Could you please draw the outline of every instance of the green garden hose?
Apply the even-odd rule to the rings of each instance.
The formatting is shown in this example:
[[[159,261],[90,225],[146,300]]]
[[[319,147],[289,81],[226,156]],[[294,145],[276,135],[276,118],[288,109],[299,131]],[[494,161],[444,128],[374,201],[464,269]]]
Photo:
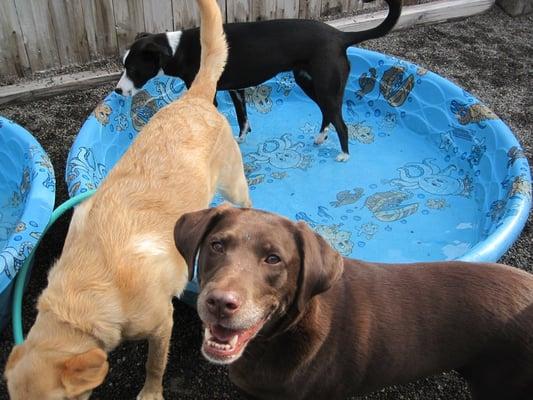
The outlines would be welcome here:
[[[64,213],[94,194],[96,190],[91,190],[80,194],[66,201],[54,210],[52,214],[49,222],[41,235],[41,239],[36,244],[30,254],[26,259],[22,267],[18,272],[15,284],[12,305],[12,321],[14,342],[17,345],[21,344],[24,340],[22,325],[22,302],[25,283],[28,272],[33,262],[34,255],[41,240],[45,235],[48,230]]]

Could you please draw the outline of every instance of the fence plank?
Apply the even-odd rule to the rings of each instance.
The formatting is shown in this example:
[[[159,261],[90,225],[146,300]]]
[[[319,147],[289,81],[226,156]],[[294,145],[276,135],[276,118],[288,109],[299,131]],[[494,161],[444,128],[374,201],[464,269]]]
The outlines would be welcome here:
[[[227,22],[238,22],[253,21],[253,4],[252,0],[227,0],[226,6]],[[256,0],[261,1],[263,0]]]
[[[91,58],[97,58],[103,56],[111,56],[116,54],[117,50],[117,38],[116,34],[112,0],[90,0],[92,1],[83,0],[82,2],[85,30]]]
[[[93,1],[82,1],[83,18],[84,18],[83,24],[85,29],[89,53],[92,58],[97,58],[99,55],[97,42],[96,37],[96,24],[94,14],[95,14],[94,5]]]
[[[368,3],[363,3],[361,0],[361,4],[360,9],[371,11],[382,9],[386,9],[388,7],[387,6],[384,0],[376,0],[376,1]],[[405,6],[410,0],[403,0],[401,5]]]
[[[277,0],[277,8],[278,10],[276,14],[276,18],[298,18],[299,10],[299,6],[300,0]]]
[[[137,33],[145,31],[143,3],[143,0],[113,0],[113,9],[114,13],[119,55],[123,55],[125,51],[132,43]]]
[[[200,23],[200,18],[198,6],[196,0],[172,0],[172,5],[174,20],[174,30],[179,30],[198,27]],[[216,0],[221,10],[222,17],[224,22],[226,21],[226,0]]]
[[[315,19],[321,17],[321,0],[300,0],[299,5],[299,18],[306,19]]]
[[[339,14],[348,10],[349,0],[322,0],[321,11],[321,16],[329,16]]]
[[[297,18],[299,13],[299,0],[253,0],[253,7],[252,20],[263,20],[285,18]]]
[[[227,11],[226,0],[217,0],[217,2],[219,5],[224,22],[227,22]]]
[[[59,59],[55,37],[55,33],[48,7],[48,3],[41,0],[15,0],[15,4],[19,20],[30,65],[33,71],[39,71],[58,66],[58,59]]]
[[[252,20],[263,20],[274,19],[276,18],[277,4],[277,0],[257,0],[252,3],[253,8],[252,13]]]
[[[30,71],[30,65],[24,44],[24,41],[20,24],[17,15],[15,4],[13,0],[0,1],[0,74],[5,75],[13,75],[22,76]]]
[[[152,33],[159,33],[173,30],[173,21],[172,2],[168,0],[144,0],[144,18],[146,31]]]
[[[81,4],[81,0],[71,0],[66,2],[63,0],[49,0],[49,5],[52,21],[54,25],[59,58],[62,65],[69,65],[75,63],[81,63],[89,61],[90,57],[89,52],[86,33],[83,24],[79,23],[83,20],[83,12]]]
[[[174,30],[179,30],[186,29],[199,26],[200,19],[199,12],[196,0],[172,0],[172,4],[174,25]]]

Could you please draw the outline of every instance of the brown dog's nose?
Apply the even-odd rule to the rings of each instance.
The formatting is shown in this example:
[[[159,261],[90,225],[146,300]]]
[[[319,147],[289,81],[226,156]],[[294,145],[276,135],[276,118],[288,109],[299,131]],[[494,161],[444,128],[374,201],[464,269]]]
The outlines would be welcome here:
[[[206,302],[209,312],[216,316],[218,318],[224,318],[231,317],[239,308],[241,304],[239,297],[236,292],[228,291],[218,290],[214,289],[209,295],[206,300]]]

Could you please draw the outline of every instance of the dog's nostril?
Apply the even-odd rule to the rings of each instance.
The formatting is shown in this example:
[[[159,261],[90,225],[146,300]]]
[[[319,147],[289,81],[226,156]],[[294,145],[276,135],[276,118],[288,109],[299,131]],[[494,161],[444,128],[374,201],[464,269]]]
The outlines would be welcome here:
[[[118,94],[122,95],[123,94],[123,90],[120,88],[115,88],[115,92]]]
[[[235,292],[222,291],[214,290],[206,300],[207,307],[210,311],[220,317],[226,317],[234,313],[240,306],[240,301],[238,296]]]

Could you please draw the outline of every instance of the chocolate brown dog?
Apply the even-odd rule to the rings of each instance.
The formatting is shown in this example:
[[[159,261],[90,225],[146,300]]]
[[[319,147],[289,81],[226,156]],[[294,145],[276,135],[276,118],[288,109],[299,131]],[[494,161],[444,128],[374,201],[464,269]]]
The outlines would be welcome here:
[[[504,265],[484,263],[445,262],[396,265],[373,263],[343,258],[304,223],[295,223],[270,213],[255,210],[220,207],[186,214],[178,220],[175,230],[176,245],[188,264],[191,279],[195,258],[198,253],[198,274],[201,290],[198,300],[198,311],[206,329],[202,352],[213,363],[230,364],[230,379],[253,398],[268,399],[341,399],[353,394],[367,393],[389,385],[402,383],[455,368],[467,381],[474,399],[533,399],[533,275]]]

